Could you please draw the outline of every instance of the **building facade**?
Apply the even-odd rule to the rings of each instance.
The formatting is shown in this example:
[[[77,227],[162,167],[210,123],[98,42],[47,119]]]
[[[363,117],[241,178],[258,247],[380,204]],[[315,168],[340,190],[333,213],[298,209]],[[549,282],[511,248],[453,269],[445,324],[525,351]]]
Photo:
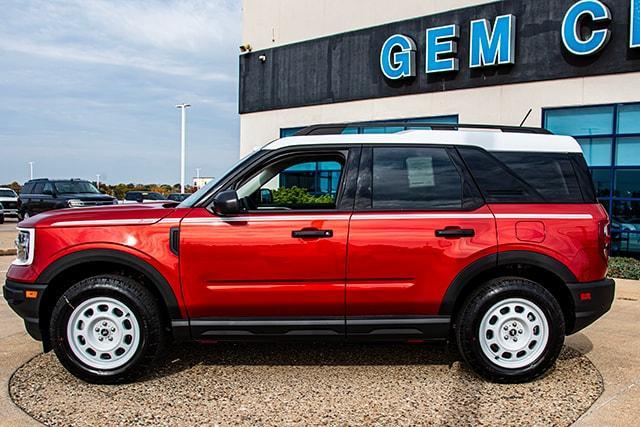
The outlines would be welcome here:
[[[243,43],[251,49],[240,57],[241,154],[310,124],[373,121],[424,121],[542,126],[556,133],[575,136],[581,144],[592,172],[599,198],[610,212],[618,239],[615,250],[640,254],[640,0],[526,0],[493,2],[465,0],[434,1],[404,0],[392,4],[381,0],[243,0]],[[405,127],[399,125],[349,129],[353,132],[395,132]]]

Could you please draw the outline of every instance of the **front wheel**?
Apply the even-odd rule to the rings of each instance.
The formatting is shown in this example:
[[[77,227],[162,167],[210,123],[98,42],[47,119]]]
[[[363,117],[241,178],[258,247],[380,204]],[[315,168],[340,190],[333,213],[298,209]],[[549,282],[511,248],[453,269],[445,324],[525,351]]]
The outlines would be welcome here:
[[[526,279],[509,277],[495,279],[482,286],[469,297],[458,314],[456,321],[456,339],[461,354],[466,363],[482,376],[492,381],[509,383],[530,381],[542,375],[552,367],[560,353],[564,341],[565,325],[561,307],[551,293],[538,283]]]
[[[158,305],[152,294],[143,286],[130,278],[113,275],[104,275],[87,278],[69,288],[59,299],[53,310],[50,327],[53,348],[62,365],[76,377],[91,383],[120,383],[132,380],[140,376],[150,367],[161,352],[164,339],[162,319]]]

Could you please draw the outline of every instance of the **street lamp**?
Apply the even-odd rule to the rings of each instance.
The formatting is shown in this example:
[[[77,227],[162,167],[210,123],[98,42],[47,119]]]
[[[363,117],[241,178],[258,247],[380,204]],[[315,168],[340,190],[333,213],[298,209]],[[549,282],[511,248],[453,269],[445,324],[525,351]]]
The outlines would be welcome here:
[[[200,172],[201,168],[196,168],[196,178],[198,178],[199,180],[200,176]]]
[[[36,162],[31,161],[27,162],[29,163],[30,169],[30,180],[33,180],[33,164]]]
[[[96,182],[96,186],[99,191],[100,185],[100,174],[96,174],[97,179]]]
[[[186,108],[190,107],[190,104],[183,103],[175,106],[181,110],[181,164],[180,183],[181,193],[185,193],[185,160],[186,153],[185,143],[186,145],[185,138],[186,112]]]

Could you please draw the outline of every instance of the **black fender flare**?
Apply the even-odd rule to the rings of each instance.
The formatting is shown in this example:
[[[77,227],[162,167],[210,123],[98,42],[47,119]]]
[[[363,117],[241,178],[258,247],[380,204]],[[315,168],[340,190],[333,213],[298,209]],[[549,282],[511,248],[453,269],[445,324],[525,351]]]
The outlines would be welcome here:
[[[110,249],[87,249],[78,251],[62,257],[50,264],[38,277],[37,283],[42,284],[49,284],[60,274],[71,268],[82,264],[94,262],[105,262],[122,265],[137,270],[149,279],[161,296],[171,319],[183,319],[177,300],[171,287],[162,274],[150,264],[134,255],[121,251]]]
[[[531,251],[508,251],[490,254],[477,260],[470,264],[461,271],[450,284],[443,298],[439,311],[439,315],[452,315],[459,297],[467,287],[471,285],[472,279],[477,276],[494,268],[511,264],[521,264],[534,266],[545,270],[556,275],[565,283],[574,283],[578,281],[575,276],[568,267],[556,259],[540,253]]]

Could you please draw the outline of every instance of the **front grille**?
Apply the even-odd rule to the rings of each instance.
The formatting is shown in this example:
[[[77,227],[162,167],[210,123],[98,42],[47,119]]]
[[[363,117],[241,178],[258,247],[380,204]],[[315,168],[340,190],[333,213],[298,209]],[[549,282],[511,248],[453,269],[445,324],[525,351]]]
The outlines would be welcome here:
[[[17,209],[17,202],[0,202],[0,203],[4,208],[5,209]]]

